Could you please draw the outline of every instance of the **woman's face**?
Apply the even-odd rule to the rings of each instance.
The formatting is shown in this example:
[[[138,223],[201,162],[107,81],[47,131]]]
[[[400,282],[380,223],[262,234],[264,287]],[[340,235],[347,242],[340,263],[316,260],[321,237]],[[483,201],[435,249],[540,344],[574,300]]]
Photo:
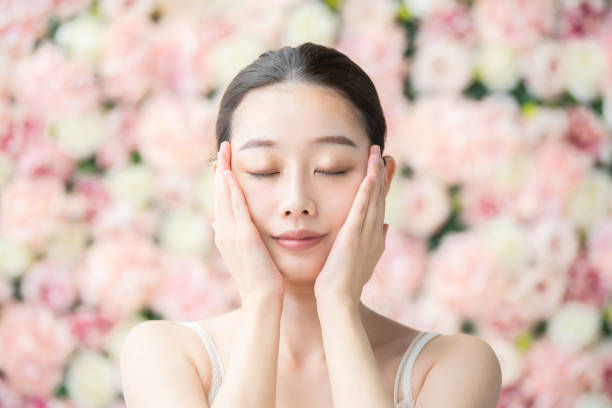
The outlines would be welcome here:
[[[249,91],[234,113],[232,124],[232,151],[231,166],[244,192],[253,221],[278,267],[286,279],[294,281],[313,281],[323,267],[339,230],[344,222],[367,170],[368,153],[370,142],[354,108],[343,98],[330,89],[321,86],[300,84],[281,84]],[[284,248],[273,238],[288,230],[307,229],[326,235],[317,245],[306,250],[296,251]],[[335,139],[318,139],[331,136]],[[260,177],[254,174],[269,174]]]

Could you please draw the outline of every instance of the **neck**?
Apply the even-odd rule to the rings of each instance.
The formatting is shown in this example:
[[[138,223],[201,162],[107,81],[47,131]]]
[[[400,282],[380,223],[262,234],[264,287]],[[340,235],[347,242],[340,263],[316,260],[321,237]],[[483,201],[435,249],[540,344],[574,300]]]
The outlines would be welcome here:
[[[311,365],[325,365],[325,358],[322,334],[312,282],[286,282],[280,326],[279,358],[296,367],[303,367]],[[367,319],[369,309],[360,302],[359,308],[362,321]]]

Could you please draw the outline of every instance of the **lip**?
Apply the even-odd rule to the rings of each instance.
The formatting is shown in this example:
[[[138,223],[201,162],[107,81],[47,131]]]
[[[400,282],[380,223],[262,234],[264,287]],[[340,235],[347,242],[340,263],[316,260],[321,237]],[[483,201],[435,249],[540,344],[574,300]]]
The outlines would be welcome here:
[[[298,230],[289,230],[277,236],[272,237],[275,238],[297,240],[312,238],[324,236],[324,235],[311,230],[305,229],[300,229]]]
[[[300,239],[293,239],[273,237],[276,242],[282,247],[289,250],[304,250],[309,249],[317,245],[326,235],[320,235],[320,236],[308,238]]]

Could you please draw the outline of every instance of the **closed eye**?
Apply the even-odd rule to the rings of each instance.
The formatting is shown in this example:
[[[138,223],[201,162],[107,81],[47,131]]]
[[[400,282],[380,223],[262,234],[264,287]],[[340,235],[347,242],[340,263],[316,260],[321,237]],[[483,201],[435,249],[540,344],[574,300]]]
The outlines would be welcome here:
[[[327,176],[336,177],[340,176],[348,172],[346,171],[329,172],[323,171],[317,171],[315,172],[321,173]],[[247,173],[250,175],[256,178],[264,178],[271,177],[274,175],[278,174],[278,172],[274,172],[276,173],[261,174],[263,173]]]

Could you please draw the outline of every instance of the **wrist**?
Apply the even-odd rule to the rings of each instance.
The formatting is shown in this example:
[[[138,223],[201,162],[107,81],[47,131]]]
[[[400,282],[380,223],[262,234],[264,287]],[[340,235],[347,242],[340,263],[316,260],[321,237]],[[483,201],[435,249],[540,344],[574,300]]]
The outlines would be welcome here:
[[[348,294],[340,292],[328,292],[316,296],[316,300],[317,310],[320,312],[324,312],[328,310],[346,309],[352,311],[357,310],[359,305],[359,301],[354,299],[353,297]]]

